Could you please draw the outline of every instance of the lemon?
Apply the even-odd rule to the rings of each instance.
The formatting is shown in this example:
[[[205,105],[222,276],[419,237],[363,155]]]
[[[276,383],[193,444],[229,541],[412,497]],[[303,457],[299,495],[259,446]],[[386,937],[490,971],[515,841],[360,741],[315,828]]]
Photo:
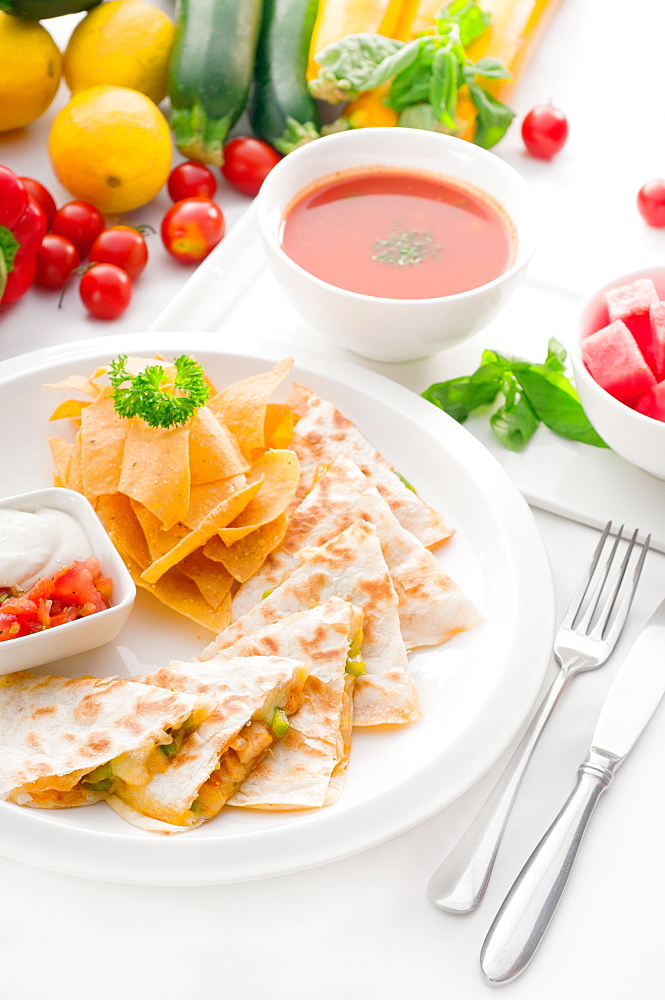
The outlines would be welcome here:
[[[0,12],[0,132],[22,127],[34,121],[49,107],[58,89],[61,73],[61,53],[48,31],[38,22],[31,22]]]
[[[96,86],[75,95],[55,117],[49,137],[49,153],[53,167],[61,183],[77,198],[91,202],[103,213],[113,214],[129,211],[142,206],[154,197],[166,181],[170,170],[172,151],[170,132],[166,119],[154,103],[142,93],[127,88],[111,86]]]
[[[63,56],[63,73],[68,86],[73,94],[97,85],[123,86],[139,91],[158,104],[166,96],[168,65],[174,38],[175,26],[167,14],[144,0],[111,0],[92,9],[79,23],[73,31]]]

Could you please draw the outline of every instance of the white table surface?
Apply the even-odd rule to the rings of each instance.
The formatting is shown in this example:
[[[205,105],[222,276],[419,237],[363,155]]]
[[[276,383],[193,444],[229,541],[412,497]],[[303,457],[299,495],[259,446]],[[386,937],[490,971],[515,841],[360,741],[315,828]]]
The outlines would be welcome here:
[[[377,994],[388,1000],[482,1000],[489,992],[477,966],[481,942],[506,891],[568,792],[586,750],[602,699],[625,651],[665,592],[665,555],[651,554],[629,623],[612,660],[601,670],[577,679],[559,706],[539,746],[513,812],[486,899],[475,913],[461,918],[437,911],[426,899],[425,887],[432,871],[466,828],[500,773],[500,763],[473,788],[438,815],[401,836],[354,857],[298,874],[236,885],[189,888],[150,888],[98,883],[54,874],[1,858],[0,984],[13,1000],[149,1000],[167,994],[227,1000],[360,1000]],[[531,182],[542,213],[542,239],[527,284],[497,322],[467,343],[427,361],[401,365],[366,364],[419,392],[433,381],[471,370],[485,346],[502,346],[537,361],[544,357],[548,336],[570,337],[578,295],[611,277],[664,259],[665,230],[648,229],[635,210],[635,194],[644,180],[665,174],[660,102],[665,9],[657,0],[564,0],[511,102],[520,117],[535,103],[552,99],[567,112],[572,130],[565,150],[550,163],[530,159],[522,152],[517,125],[496,150]],[[609,793],[600,802],[560,909],[532,966],[508,990],[517,999],[660,1000],[665,994],[661,970],[665,900],[663,761],[665,757],[665,706],[661,706]],[[34,290],[0,317],[0,361],[31,349],[103,334],[147,329],[191,273],[170,261],[155,236],[150,243],[151,261],[125,317],[109,326],[86,318],[73,290],[60,311],[53,296]],[[540,510],[533,511],[552,563],[560,618],[597,538],[596,530]],[[61,203],[69,198],[52,176],[44,146],[50,120],[66,98],[64,86],[48,115],[23,133],[0,136],[0,162],[48,183]],[[249,202],[220,184],[218,197],[232,226]],[[617,460],[614,488],[630,511],[631,468]],[[155,225],[169,204],[165,194],[133,218]],[[655,505],[665,498],[665,485],[649,478],[638,481]],[[48,22],[62,44],[76,18]],[[306,330],[278,337],[296,354]],[[317,351],[347,356],[320,338],[308,335]],[[7,474],[0,470],[0,493]]]

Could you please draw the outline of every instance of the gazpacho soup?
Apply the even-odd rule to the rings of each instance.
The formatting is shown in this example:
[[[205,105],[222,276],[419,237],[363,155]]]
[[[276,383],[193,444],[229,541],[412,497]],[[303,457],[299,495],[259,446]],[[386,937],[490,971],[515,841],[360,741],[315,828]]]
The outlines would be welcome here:
[[[424,172],[378,166],[339,172],[321,179],[300,192],[286,210],[281,233],[281,247],[292,260],[318,278],[349,291],[375,296],[399,299],[433,298],[464,292],[486,284],[504,273],[513,264],[516,240],[514,227],[504,210],[484,192],[451,179]]]

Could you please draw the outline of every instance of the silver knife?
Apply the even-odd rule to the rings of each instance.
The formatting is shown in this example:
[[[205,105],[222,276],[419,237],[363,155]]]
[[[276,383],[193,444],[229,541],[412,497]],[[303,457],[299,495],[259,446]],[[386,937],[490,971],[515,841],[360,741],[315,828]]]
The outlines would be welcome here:
[[[609,785],[617,768],[630,752],[665,693],[665,600],[654,613],[628,653],[608,692],[594,732],[588,756],[578,770],[577,784],[561,811],[528,860],[505,899],[488,932],[481,950],[481,969],[489,983],[498,984],[509,982],[521,973],[531,960],[547,929],[564,890],[586,827],[599,797]]]

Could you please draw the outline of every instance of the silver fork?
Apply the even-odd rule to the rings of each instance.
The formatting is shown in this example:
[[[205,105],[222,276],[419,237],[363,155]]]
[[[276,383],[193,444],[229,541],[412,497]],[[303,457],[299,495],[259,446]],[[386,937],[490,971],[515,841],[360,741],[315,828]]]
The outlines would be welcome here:
[[[539,738],[556,705],[571,679],[578,673],[596,668],[607,660],[625,624],[650,543],[650,535],[639,547],[637,530],[632,534],[622,560],[618,554],[624,530],[622,525],[613,536],[611,521],[605,526],[588,570],[578,587],[554,641],[554,655],[560,669],[509,763],[484,806],[456,846],[432,876],[428,888],[429,898],[441,909],[454,913],[470,912],[478,906],[485,893],[509,815],[522,779]],[[631,559],[635,567],[629,573]]]

